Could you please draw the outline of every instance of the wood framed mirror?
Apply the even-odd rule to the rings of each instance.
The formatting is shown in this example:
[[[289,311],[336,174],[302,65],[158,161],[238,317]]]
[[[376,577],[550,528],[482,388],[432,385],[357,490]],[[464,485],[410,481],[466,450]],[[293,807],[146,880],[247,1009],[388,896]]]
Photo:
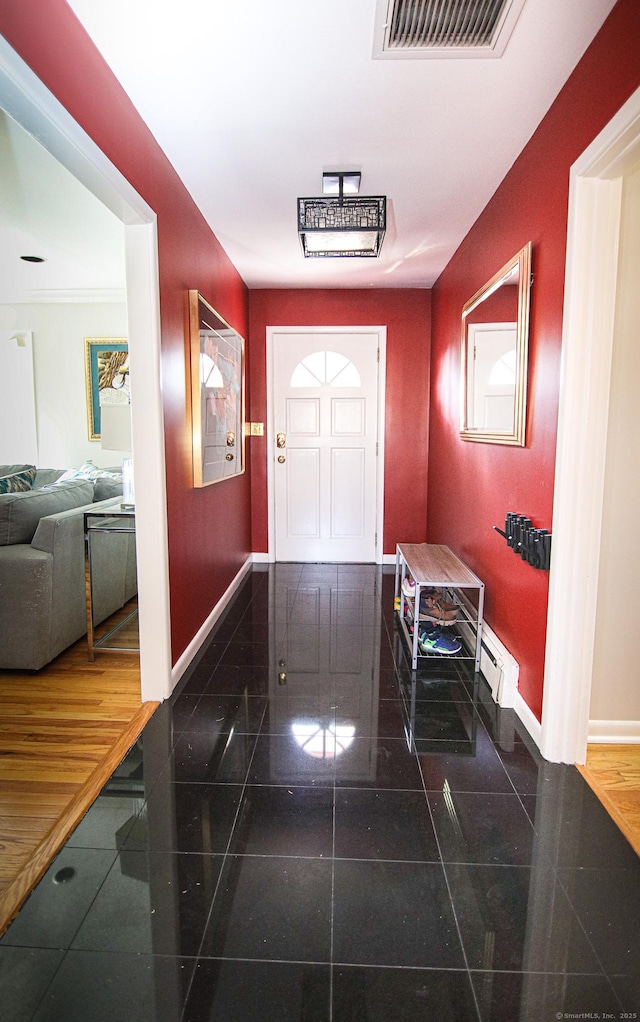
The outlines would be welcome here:
[[[468,441],[525,446],[526,432],[528,349],[531,272],[531,245],[530,241],[464,304],[462,317],[461,438]]]
[[[244,339],[223,320],[196,290],[189,290],[189,334],[193,459],[193,486],[202,487],[244,473],[244,410],[245,398],[244,375]]]

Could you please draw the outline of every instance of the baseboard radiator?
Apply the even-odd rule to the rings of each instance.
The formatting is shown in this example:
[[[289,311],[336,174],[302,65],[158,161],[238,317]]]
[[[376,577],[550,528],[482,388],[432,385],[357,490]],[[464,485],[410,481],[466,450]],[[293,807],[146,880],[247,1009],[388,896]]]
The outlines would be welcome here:
[[[489,626],[484,622],[482,630],[480,670],[490,688],[492,696],[497,705],[506,708],[514,708],[518,688],[519,666],[516,660]],[[458,622],[457,629],[468,650],[475,650],[477,629],[473,620]],[[469,616],[472,620],[476,611],[468,605]],[[458,597],[463,604],[467,603],[466,598],[458,592]]]

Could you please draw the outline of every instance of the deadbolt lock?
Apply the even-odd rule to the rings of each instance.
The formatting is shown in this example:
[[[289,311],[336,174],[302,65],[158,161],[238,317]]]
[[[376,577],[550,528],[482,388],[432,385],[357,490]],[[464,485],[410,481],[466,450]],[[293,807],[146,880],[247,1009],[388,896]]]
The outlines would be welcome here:
[[[281,449],[286,447],[286,434],[283,432],[278,432],[276,436],[276,443],[277,447]]]

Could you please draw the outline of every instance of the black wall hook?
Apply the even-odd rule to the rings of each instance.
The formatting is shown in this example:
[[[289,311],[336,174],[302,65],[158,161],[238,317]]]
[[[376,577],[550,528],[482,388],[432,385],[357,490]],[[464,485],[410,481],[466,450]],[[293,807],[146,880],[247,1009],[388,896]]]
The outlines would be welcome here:
[[[524,515],[510,512],[506,515],[505,530],[493,525],[494,530],[504,537],[510,547],[533,567],[549,571],[551,554],[551,535],[548,530],[533,527],[531,519]]]

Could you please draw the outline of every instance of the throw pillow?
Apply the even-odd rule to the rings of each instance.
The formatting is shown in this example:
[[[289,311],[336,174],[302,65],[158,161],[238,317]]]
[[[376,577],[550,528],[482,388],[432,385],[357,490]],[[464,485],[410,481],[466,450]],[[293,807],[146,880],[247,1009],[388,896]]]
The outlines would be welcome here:
[[[35,466],[24,471],[0,477],[0,493],[11,493],[24,492],[32,489],[36,473]]]
[[[98,502],[104,500],[123,495],[123,489],[122,476],[120,475],[114,477],[103,475],[95,480],[94,489],[94,501]]]
[[[78,478],[93,480],[104,477],[111,478],[120,478],[116,474],[103,469],[99,469],[91,460],[86,461],[77,469],[73,468],[66,471],[59,477],[59,481]]]

